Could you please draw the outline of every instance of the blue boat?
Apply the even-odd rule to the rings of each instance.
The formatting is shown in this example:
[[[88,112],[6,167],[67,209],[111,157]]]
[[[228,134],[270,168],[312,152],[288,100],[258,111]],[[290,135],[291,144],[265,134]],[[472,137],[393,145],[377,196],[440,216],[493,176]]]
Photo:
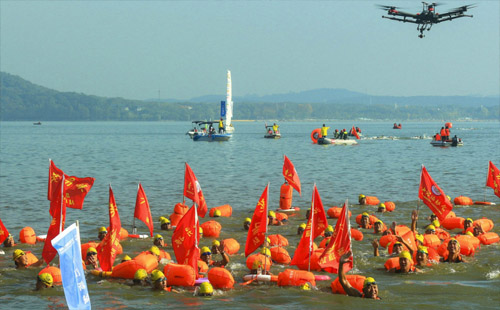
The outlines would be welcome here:
[[[206,141],[210,142],[217,141],[227,141],[231,138],[232,134],[224,133],[226,134],[209,134],[201,133],[197,133],[192,136],[193,141]]]

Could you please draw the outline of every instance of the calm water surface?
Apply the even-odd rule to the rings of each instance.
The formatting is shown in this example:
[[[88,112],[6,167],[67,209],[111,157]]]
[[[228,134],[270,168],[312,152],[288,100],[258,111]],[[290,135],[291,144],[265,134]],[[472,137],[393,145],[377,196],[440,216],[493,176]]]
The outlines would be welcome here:
[[[242,219],[250,216],[266,184],[270,182],[270,209],[278,208],[284,153],[294,162],[302,183],[302,196],[294,194],[294,205],[305,210],[310,203],[313,184],[316,183],[325,207],[341,204],[346,199],[355,204],[360,193],[396,202],[396,211],[380,217],[386,223],[396,222],[410,225],[410,211],[417,207],[420,170],[422,163],[445,193],[453,198],[460,195],[500,203],[492,190],[484,187],[489,159],[500,167],[500,127],[498,122],[455,122],[451,133],[463,138],[465,146],[457,148],[437,148],[430,145],[430,138],[443,124],[439,122],[403,123],[403,130],[393,130],[390,122],[326,123],[334,129],[350,128],[354,124],[362,129],[363,137],[356,146],[318,146],[311,143],[310,134],[321,122],[285,122],[279,124],[283,137],[279,140],[264,139],[264,122],[238,122],[232,140],[221,143],[194,142],[184,134],[191,126],[190,122],[152,123],[93,122],[56,122],[35,126],[26,122],[2,122],[0,128],[0,218],[17,240],[18,232],[25,226],[32,226],[37,234],[46,234],[50,221],[46,196],[49,157],[68,174],[83,177],[89,176],[97,178],[81,210],[68,209],[67,225],[79,219],[83,242],[96,239],[98,226],[108,226],[108,185],[112,184],[123,227],[131,231],[137,184],[141,181],[149,199],[154,219],[171,213],[174,205],[182,200],[184,162],[188,162],[200,181],[209,207],[230,204],[233,208],[233,217],[219,220],[223,227],[221,238],[235,237],[244,249],[246,233],[242,228]],[[500,302],[500,245],[483,246],[467,264],[452,265],[442,264],[426,269],[424,273],[409,276],[388,274],[382,268],[387,257],[373,258],[370,242],[374,237],[370,231],[364,231],[366,237],[360,242],[354,241],[355,267],[353,272],[375,277],[383,300],[375,304],[371,301],[330,294],[330,281],[319,282],[318,291],[309,291],[265,285],[236,286],[231,292],[219,292],[211,299],[195,298],[189,290],[178,294],[154,293],[146,288],[132,288],[119,281],[103,281],[90,275],[87,278],[93,307],[97,309],[112,308],[215,308],[277,309],[285,306],[295,308],[350,308],[371,307],[397,309],[432,307],[441,309],[480,308],[498,309]],[[33,292],[37,270],[16,271],[11,260],[12,249],[2,249],[7,253],[0,256],[0,304],[6,308],[65,308],[63,288],[42,292]],[[476,218],[487,217],[500,224],[500,206],[458,206],[453,209],[458,216]],[[270,233],[280,233],[290,240],[288,251],[292,256],[299,238],[295,235],[297,225],[305,221],[305,211],[290,219],[290,225],[270,228]],[[247,272],[243,254],[231,256],[229,267],[238,283]],[[132,256],[152,245],[151,239],[123,241],[124,253]],[[43,244],[19,246],[40,256]],[[421,206],[421,218],[418,226],[423,226],[430,212],[426,206]],[[373,208],[351,205],[354,216],[364,211],[375,212]],[[271,271],[276,274],[286,268],[275,265]],[[202,239],[201,245],[210,245],[211,239]],[[170,244],[171,232],[162,234]],[[139,223],[139,232],[146,233],[146,227]],[[492,231],[500,233],[496,225]],[[333,226],[336,220],[328,219]]]

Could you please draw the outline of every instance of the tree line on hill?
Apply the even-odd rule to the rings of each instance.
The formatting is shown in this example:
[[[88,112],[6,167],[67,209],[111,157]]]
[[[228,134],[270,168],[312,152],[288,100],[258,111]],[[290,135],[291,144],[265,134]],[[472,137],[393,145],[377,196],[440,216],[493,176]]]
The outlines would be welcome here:
[[[72,92],[60,92],[36,85],[16,76],[1,71],[0,82],[0,120],[6,121],[176,121],[218,119],[221,105],[217,102],[207,103],[185,102],[158,102],[99,97]],[[454,120],[461,119],[498,120],[500,116],[500,107],[491,103],[492,99],[483,102],[479,97],[476,104],[463,105],[455,104],[439,104],[435,105],[379,103],[375,104],[358,103],[346,101],[345,103],[311,103],[283,102],[275,103],[235,102],[234,119],[265,120],[269,119],[288,120],[331,119],[415,120]]]

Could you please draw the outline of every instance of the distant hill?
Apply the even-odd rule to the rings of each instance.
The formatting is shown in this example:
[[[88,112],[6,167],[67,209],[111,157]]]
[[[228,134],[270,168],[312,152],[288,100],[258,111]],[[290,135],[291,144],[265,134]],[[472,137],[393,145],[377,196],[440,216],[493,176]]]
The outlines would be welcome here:
[[[500,119],[500,97],[450,96],[421,96],[407,97],[385,96],[372,96],[343,89],[316,89],[307,91],[261,96],[252,95],[232,98],[235,103],[234,119],[265,119],[292,120],[317,119],[365,119],[388,120],[444,120],[471,119],[494,120]],[[97,121],[110,120],[133,121],[183,120],[216,119],[219,114],[219,102],[225,99],[225,95],[210,95],[193,98],[189,100],[161,99],[143,101],[101,97],[72,92],[60,92],[37,85],[11,74],[0,72],[0,120],[57,121]]]

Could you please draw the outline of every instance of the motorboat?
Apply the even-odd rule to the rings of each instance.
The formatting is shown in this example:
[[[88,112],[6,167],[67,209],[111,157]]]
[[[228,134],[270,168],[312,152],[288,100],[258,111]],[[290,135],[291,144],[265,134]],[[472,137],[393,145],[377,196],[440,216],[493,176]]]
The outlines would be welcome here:
[[[450,147],[463,146],[464,142],[460,139],[455,140],[457,141],[449,140],[445,140],[447,141],[441,140],[433,140],[429,143],[433,146],[440,147]]]
[[[266,133],[264,136],[264,138],[273,139],[280,139],[281,137],[281,135],[279,129],[274,130],[273,127],[273,125],[269,125],[265,124],[266,132]]]

